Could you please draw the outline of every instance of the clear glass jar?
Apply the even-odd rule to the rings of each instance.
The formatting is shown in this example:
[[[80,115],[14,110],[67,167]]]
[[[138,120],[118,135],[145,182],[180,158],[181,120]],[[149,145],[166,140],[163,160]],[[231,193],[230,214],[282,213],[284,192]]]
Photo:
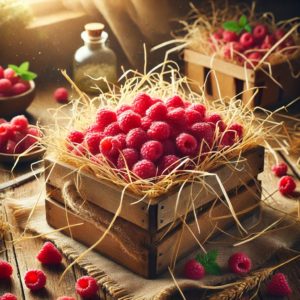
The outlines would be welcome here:
[[[104,45],[108,37],[107,33],[103,31],[91,31],[87,30],[82,32],[81,37],[86,44],[77,50],[74,56],[73,67],[73,77],[75,83],[81,91],[89,93],[99,93],[99,90],[94,88],[95,84],[104,92],[108,91],[107,83],[103,80],[95,80],[90,78],[106,77],[107,81],[114,84],[117,84],[117,74],[116,65],[117,61],[115,53]],[[91,25],[89,23],[85,26]]]

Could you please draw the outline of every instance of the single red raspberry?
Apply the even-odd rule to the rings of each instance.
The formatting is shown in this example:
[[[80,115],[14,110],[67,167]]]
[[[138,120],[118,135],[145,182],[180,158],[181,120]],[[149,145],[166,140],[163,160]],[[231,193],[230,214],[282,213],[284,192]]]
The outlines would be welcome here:
[[[171,108],[183,108],[184,110],[185,106],[185,105],[181,97],[177,95],[173,95],[173,96],[168,97],[165,102],[168,109]]]
[[[4,123],[0,125],[0,139],[4,141],[7,141],[9,139],[13,139],[14,137],[14,131],[12,125],[9,123]]]
[[[98,285],[95,279],[89,276],[85,276],[78,279],[78,280],[75,287],[77,294],[83,297],[89,298],[95,295],[98,291]]]
[[[135,128],[131,130],[130,130],[126,138],[126,146],[129,148],[133,148],[139,150],[140,150],[143,144],[149,140],[147,133],[141,128]]]
[[[115,123],[112,123],[105,128],[104,132],[105,136],[115,136],[121,133],[123,133],[123,131],[121,130],[118,122],[113,122]]]
[[[261,44],[265,37],[268,33],[268,28],[264,25],[257,25],[252,28],[252,33],[256,44]]]
[[[170,111],[169,111],[167,115],[168,121],[172,124],[176,126],[180,126],[186,124],[188,120],[188,119],[186,115],[185,110],[182,108],[177,108]]]
[[[121,133],[122,134],[118,134],[118,135],[114,137],[121,143],[121,148],[124,149],[126,148],[126,138],[127,136],[125,134]]]
[[[212,128],[213,131],[215,131],[216,125],[218,125],[220,133],[221,131],[222,133],[225,129],[225,125],[220,115],[216,113],[212,113],[204,119],[204,121],[209,123]]]
[[[141,154],[144,159],[154,162],[162,156],[163,152],[163,147],[161,143],[157,141],[148,141],[142,146],[141,150]]]
[[[165,175],[171,172],[179,165],[180,161],[178,157],[174,155],[168,155],[160,158],[158,164],[158,175]]]
[[[168,155],[173,155],[175,154],[176,146],[175,142],[172,140],[170,139],[166,139],[168,140],[162,141],[163,149],[163,155],[167,156]]]
[[[11,265],[6,261],[2,260],[0,260],[0,277],[1,279],[5,278],[9,278],[12,274],[13,273],[13,269]]]
[[[165,104],[159,102],[153,105],[146,111],[146,115],[150,118],[155,121],[166,121],[167,117],[168,110]]]
[[[103,133],[99,132],[97,133],[88,133],[85,137],[85,143],[86,147],[90,152],[93,155],[97,155],[100,151],[100,143],[105,136]]]
[[[68,149],[68,150],[72,151],[74,148],[70,143],[74,145],[77,144],[81,144],[84,140],[84,134],[81,132],[77,130],[71,130],[68,134],[66,138],[67,142],[66,146]]]
[[[151,97],[152,101],[152,105],[156,104],[157,103],[165,103],[159,98],[155,97]]]
[[[63,296],[64,297],[60,297],[56,300],[75,300],[75,298]],[[1,300],[1,299],[0,298],[0,300]]]
[[[96,125],[97,123],[100,127],[102,132],[108,125],[109,125],[112,123],[117,121],[117,118],[116,113],[107,108],[99,108],[96,114]]]
[[[275,37],[272,35],[266,35],[265,38],[262,43],[261,48],[262,49],[269,49],[275,45],[276,41]]]
[[[32,269],[34,270],[30,270],[25,274],[24,281],[26,286],[31,290],[37,290],[43,288],[46,284],[46,276],[43,271],[36,269]]]
[[[196,123],[198,123],[202,121],[203,119],[202,115],[197,111],[192,109],[186,109],[186,111],[185,112],[188,119],[187,124],[191,126],[192,125]]]
[[[133,166],[132,171],[135,174],[139,177],[143,179],[147,179],[150,178],[155,177],[156,173],[156,169],[155,165],[150,161],[145,159],[138,162]]]
[[[204,141],[204,147],[206,144],[211,145],[213,142],[213,132],[211,126],[207,123],[197,123],[193,125],[192,124],[191,131],[194,136],[195,136],[199,143],[200,145],[202,142],[203,139]]]
[[[177,137],[176,141],[176,145],[180,152],[185,155],[189,155],[194,153],[197,146],[197,142],[195,138],[189,134],[183,133]]]
[[[243,47],[248,49],[252,47],[254,44],[254,38],[252,34],[247,32],[245,33],[243,33],[240,38],[240,43],[241,43]]]
[[[13,95],[17,95],[25,93],[28,89],[28,88],[25,84],[21,83],[17,83],[13,85],[11,89]]]
[[[187,108],[191,106],[192,104],[192,103],[188,101],[184,101],[185,108]]]
[[[193,103],[195,104],[192,104],[189,108],[198,112],[202,115],[203,119],[206,115],[206,109],[204,105],[197,103]]]
[[[230,42],[232,43],[228,43],[223,49],[223,51],[225,58],[230,59],[241,59],[241,56],[237,53],[243,53],[245,49],[244,48],[240,42]]]
[[[143,128],[146,132],[149,129],[153,121],[150,117],[146,116],[142,118],[141,120],[141,124],[142,130]]]
[[[281,178],[278,183],[278,186],[280,193],[285,194],[291,194],[296,188],[296,184],[294,180],[289,176],[285,176]]]
[[[124,103],[122,104],[118,107],[117,107],[116,111],[116,115],[118,116],[122,114],[124,112],[128,110],[132,110],[132,106],[129,104]]]
[[[133,99],[132,104],[133,110],[134,112],[143,116],[146,112],[146,111],[152,104],[152,100],[150,96],[145,93],[140,93]]]
[[[24,146],[23,144],[24,150],[26,150],[31,146],[37,142],[41,135],[40,134],[37,128],[32,127],[28,127],[24,132],[26,135],[26,139],[24,141]]]
[[[286,35],[287,31],[283,29],[276,29],[273,34],[277,42],[278,41],[280,40]]]
[[[204,276],[205,272],[205,271],[202,265],[194,259],[190,259],[185,265],[184,269],[184,273],[185,277],[189,279],[198,280],[202,278]]]
[[[160,141],[166,140],[169,137],[170,133],[170,127],[167,123],[163,122],[153,122],[150,128],[147,132],[148,135],[150,139]]]
[[[4,70],[4,78],[8,79],[12,79],[15,75],[15,71],[13,69],[9,68],[8,68]]]
[[[15,295],[8,293],[6,294],[4,294],[1,298],[0,296],[0,300],[17,300],[17,297]]]
[[[230,139],[235,140],[240,138],[241,136],[242,138],[243,132],[243,126],[240,125],[236,123],[233,124],[228,127],[228,135]]]
[[[180,134],[185,133],[189,133],[189,128],[185,125],[180,126],[172,125],[170,127],[170,138],[175,140]]]
[[[117,162],[117,166],[119,169],[123,169],[126,168],[125,162],[124,159],[125,158],[127,166],[129,169],[130,171],[135,163],[136,164],[139,160],[140,158],[140,154],[136,149],[130,148],[125,148],[127,149],[123,149],[121,153],[119,155]],[[122,152],[122,156],[121,154]]]
[[[250,271],[251,267],[251,261],[244,253],[240,252],[234,254],[229,258],[228,262],[229,266],[234,273],[241,274],[247,273]]]
[[[11,89],[12,85],[10,81],[11,80],[9,80],[5,78],[1,79],[0,80],[0,92],[3,93],[9,92]]]
[[[256,66],[262,58],[263,57],[262,53],[258,52],[252,52],[254,53],[250,53],[247,57],[249,61],[250,60],[252,64],[252,65],[249,62],[246,63],[246,67],[250,69],[254,68],[252,66],[253,65]]]
[[[66,88],[61,87],[61,88],[56,89],[54,93],[54,98],[59,102],[67,102],[68,100],[68,92]]]
[[[270,294],[279,296],[283,296],[288,295],[292,293],[292,291],[288,283],[284,274],[282,273],[278,273],[274,275],[269,283],[268,282],[267,288],[267,292]]]
[[[276,176],[281,176],[286,175],[288,168],[288,166],[284,163],[280,162],[282,163],[278,163],[278,165],[276,165],[272,166],[271,170],[275,173]]]
[[[46,242],[43,246],[39,253],[37,255],[37,259],[43,264],[60,264],[62,260],[62,256],[58,250],[52,243],[48,242]]]
[[[119,154],[119,150],[123,150],[121,142],[115,137],[105,137],[100,143],[100,150],[103,155],[109,157],[117,157]]]
[[[121,129],[125,132],[129,132],[132,129],[136,128],[141,127],[141,116],[136,113],[130,110],[123,112],[118,118],[119,125]]]
[[[12,126],[14,131],[24,131],[28,126],[28,122],[27,118],[23,115],[21,115],[14,117],[10,122]]]
[[[223,40],[226,42],[231,42],[238,41],[239,37],[236,33],[237,32],[233,32],[231,31],[225,30],[223,33]]]
[[[102,131],[100,126],[97,124],[91,124],[93,125],[89,125],[84,128],[83,132],[84,136],[88,133],[102,132],[100,131]]]

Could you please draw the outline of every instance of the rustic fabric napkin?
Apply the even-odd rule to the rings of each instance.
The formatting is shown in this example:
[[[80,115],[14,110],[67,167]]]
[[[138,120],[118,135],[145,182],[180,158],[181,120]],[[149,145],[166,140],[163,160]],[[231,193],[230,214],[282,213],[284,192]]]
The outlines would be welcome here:
[[[299,226],[292,226],[267,235],[261,236],[245,244],[235,247],[232,246],[236,241],[224,234],[220,235],[212,241],[217,242],[222,242],[212,244],[208,243],[204,245],[206,250],[219,249],[219,256],[217,261],[220,265],[222,270],[223,276],[206,275],[199,281],[188,280],[184,278],[183,272],[183,268],[186,261],[197,256],[198,254],[203,252],[200,248],[185,258],[177,262],[174,275],[178,284],[183,291],[192,288],[201,289],[201,285],[218,285],[234,279],[238,277],[229,270],[227,262],[230,255],[240,251],[244,253],[252,259],[252,270],[259,268],[264,263],[277,251],[281,248],[291,248],[300,236],[300,230]],[[178,290],[168,271],[160,275],[157,279],[149,280],[142,278],[98,253],[92,251],[79,261],[79,265],[88,271],[87,272],[97,280],[99,285],[107,290],[114,297],[118,299],[170,299]],[[61,233],[47,234],[46,238],[54,242],[59,249],[70,259],[76,259],[88,248]],[[283,214],[265,207],[261,210],[262,215],[261,222],[259,222],[259,211],[241,223],[245,229],[249,228],[258,222],[258,224],[249,232],[259,232],[269,226],[274,222],[281,218]],[[46,221],[44,203],[39,203],[28,225],[28,229],[33,233],[40,234],[44,234],[53,231],[53,228],[48,225]],[[25,228],[31,208],[37,199],[33,197],[30,202],[27,198],[26,203],[19,200],[10,201],[9,206],[15,210],[15,217],[21,228]],[[291,217],[285,217],[280,224],[280,228],[294,223],[295,219]],[[230,235],[239,236],[238,229],[234,226],[227,231]]]

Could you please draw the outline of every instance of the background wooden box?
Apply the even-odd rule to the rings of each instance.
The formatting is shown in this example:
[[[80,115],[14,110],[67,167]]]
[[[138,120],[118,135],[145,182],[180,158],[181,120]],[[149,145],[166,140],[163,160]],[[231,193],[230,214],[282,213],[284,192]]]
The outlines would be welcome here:
[[[300,77],[296,78],[292,76],[289,64],[286,62],[272,66],[272,74],[274,79],[281,84],[283,88],[281,88],[268,76],[261,70],[244,69],[244,67],[218,59],[207,56],[185,48],[184,52],[185,70],[185,74],[188,78],[199,82],[200,86],[203,86],[206,76],[211,69],[211,64],[217,78],[222,98],[229,95],[230,99],[238,94],[247,89],[246,79],[248,82],[248,88],[256,87],[267,87],[265,88],[260,88],[258,93],[252,101],[248,103],[253,94],[255,93],[256,89],[245,92],[239,97],[250,108],[257,106],[266,107],[282,105],[298,97],[300,93]],[[216,99],[220,99],[215,76],[212,72],[206,81],[206,92],[211,95]],[[298,74],[300,70],[300,57],[291,61],[294,74]],[[199,86],[195,84],[191,84],[191,89],[199,93],[200,91]]]
[[[199,241],[203,242],[213,229],[217,221],[218,227],[224,230],[235,223],[227,206],[219,201],[212,211],[212,218],[227,217],[213,221],[209,219],[208,214],[216,195],[204,189],[200,190],[200,185],[194,184],[185,186],[182,190],[176,216],[174,210],[178,188],[163,196],[152,200],[149,204],[149,199],[145,199],[137,204],[130,205],[140,198],[132,193],[126,193],[123,202],[122,211],[116,222],[115,226],[124,228],[129,237],[136,245],[142,255],[137,259],[133,259],[112,236],[107,235],[103,241],[97,246],[96,250],[140,275],[146,278],[154,278],[165,270],[170,265],[173,248],[181,234],[182,222],[178,217],[185,214],[191,190],[194,197],[193,201],[197,217],[196,223],[194,213],[190,207],[186,222]],[[230,198],[232,204],[240,220],[247,216],[257,209],[260,198],[260,189],[257,182],[252,181],[263,171],[264,157],[264,147],[257,147],[246,152],[242,156],[244,160],[237,162],[233,159],[230,164],[221,166],[211,171],[219,176]],[[75,187],[77,176],[74,167],[57,161],[47,183],[47,196],[46,203],[47,221],[52,227],[57,228],[67,226],[65,202],[62,196],[62,190],[65,182],[73,182]],[[80,192],[92,207],[92,212],[101,218],[102,213],[110,214],[111,220],[119,205],[122,189],[106,181],[102,181],[87,173],[81,172],[80,177]],[[93,224],[88,220],[83,219],[69,210],[68,218],[70,224],[85,223],[83,225],[72,229],[72,237],[90,247],[103,235],[103,230]],[[188,229],[184,227],[180,249],[178,255],[178,259],[184,257],[199,246]],[[205,180],[219,195],[223,195],[214,176],[207,176]],[[49,173],[49,166],[55,161],[51,158],[46,158],[46,166]],[[233,164],[239,171],[233,172],[231,168]],[[70,231],[65,229],[64,234],[70,235]],[[197,222],[202,230],[199,235]],[[216,231],[214,235],[220,233]]]

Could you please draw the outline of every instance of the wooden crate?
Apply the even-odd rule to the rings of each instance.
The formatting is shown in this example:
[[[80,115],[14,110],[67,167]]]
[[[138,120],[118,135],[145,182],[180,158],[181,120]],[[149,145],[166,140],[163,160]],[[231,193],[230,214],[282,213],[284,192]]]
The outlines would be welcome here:
[[[218,59],[213,59],[209,56],[204,55],[188,49],[184,49],[185,75],[189,78],[198,82],[203,87],[206,76],[211,69],[215,71],[215,76],[212,72],[207,79],[206,88],[206,92],[211,95],[216,99],[220,98],[217,84],[218,83],[222,97],[228,96],[231,98],[245,90],[254,87],[267,87],[261,88],[253,100],[249,102],[256,89],[245,92],[239,97],[250,109],[256,106],[267,107],[281,105],[298,97],[300,93],[300,78],[295,78],[292,76],[289,64],[286,62],[272,66],[272,75],[275,80],[281,84],[283,88],[281,88],[267,75],[261,70],[245,69],[241,66]],[[291,61],[293,68],[294,74],[298,74],[300,70],[300,57]],[[199,85],[193,83],[191,87],[195,92],[200,92]],[[247,88],[246,79],[249,83]]]

